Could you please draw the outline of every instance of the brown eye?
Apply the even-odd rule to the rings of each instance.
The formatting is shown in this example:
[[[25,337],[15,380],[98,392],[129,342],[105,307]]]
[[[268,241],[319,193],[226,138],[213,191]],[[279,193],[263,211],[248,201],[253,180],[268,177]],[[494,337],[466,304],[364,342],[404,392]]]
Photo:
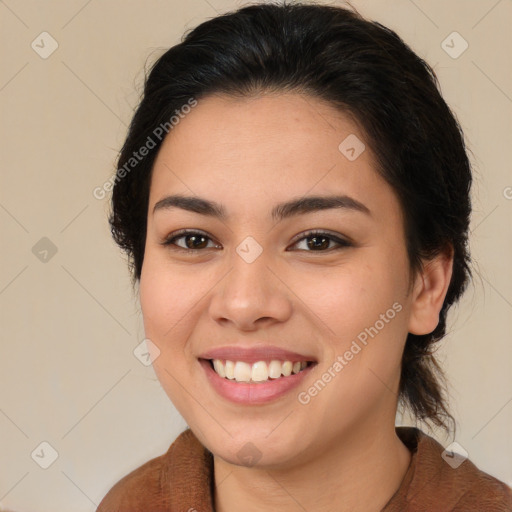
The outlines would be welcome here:
[[[185,241],[185,245],[190,249],[201,249],[206,247],[207,245],[207,238],[202,235],[186,235],[182,237]]]
[[[307,237],[307,242],[308,248],[316,250],[319,249],[328,249],[330,244],[330,238],[323,236],[318,236],[317,235],[313,236]]]
[[[305,249],[298,249],[308,252],[327,252],[332,249],[334,250],[352,246],[352,243],[346,240],[340,238],[329,233],[317,231],[307,233],[294,243],[293,246],[296,246],[300,243],[305,243]],[[330,245],[334,242],[334,247]]]
[[[218,245],[214,244],[210,237],[200,232],[184,230],[183,231],[169,235],[161,244],[169,247],[173,246],[180,250],[189,251],[193,251],[215,247],[219,247]],[[213,245],[207,246],[210,241]]]

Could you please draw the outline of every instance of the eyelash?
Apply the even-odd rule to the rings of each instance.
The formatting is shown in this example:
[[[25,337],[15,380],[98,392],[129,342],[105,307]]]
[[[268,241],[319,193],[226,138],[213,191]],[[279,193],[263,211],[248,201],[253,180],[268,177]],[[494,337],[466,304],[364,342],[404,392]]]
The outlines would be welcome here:
[[[301,249],[301,251],[313,253],[324,253],[343,249],[348,247],[352,247],[354,245],[350,241],[321,230],[311,230],[299,235],[300,237],[295,240],[292,245],[294,245],[308,238],[309,238],[322,236],[339,245],[338,247],[330,248],[323,250],[307,250]],[[169,235],[160,245],[167,247],[175,246],[171,249],[174,250],[189,253],[197,253],[209,249],[208,247],[201,249],[191,249],[178,246],[173,242],[188,235],[199,235],[212,241],[214,240],[204,232],[192,230],[184,229]]]

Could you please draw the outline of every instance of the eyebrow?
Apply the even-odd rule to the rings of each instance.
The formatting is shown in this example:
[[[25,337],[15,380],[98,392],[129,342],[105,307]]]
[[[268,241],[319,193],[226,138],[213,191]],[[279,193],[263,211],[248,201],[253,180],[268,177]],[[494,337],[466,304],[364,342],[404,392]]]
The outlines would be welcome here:
[[[271,216],[274,221],[280,221],[287,218],[301,214],[306,214],[328,209],[341,208],[358,212],[371,216],[369,208],[359,201],[346,195],[331,195],[329,196],[308,196],[278,204],[272,209]],[[209,216],[223,220],[227,220],[227,215],[223,206],[215,202],[194,196],[172,195],[163,198],[154,205],[153,214],[158,211],[174,208],[178,208],[203,215]]]

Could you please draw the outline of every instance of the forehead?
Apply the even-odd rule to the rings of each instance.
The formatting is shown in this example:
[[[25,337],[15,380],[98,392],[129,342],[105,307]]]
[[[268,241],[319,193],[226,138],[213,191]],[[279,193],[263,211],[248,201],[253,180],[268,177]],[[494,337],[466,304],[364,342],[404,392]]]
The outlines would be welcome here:
[[[150,208],[166,194],[173,193],[206,196],[221,203],[229,203],[235,208],[246,209],[249,204],[257,202],[261,206],[282,201],[290,197],[339,193],[351,196],[363,203],[388,203],[395,200],[393,191],[376,171],[375,159],[361,129],[355,121],[332,106],[313,97],[295,93],[273,93],[247,98],[237,98],[221,95],[212,95],[198,101],[197,105],[175,125],[163,142],[154,165],[151,187]]]

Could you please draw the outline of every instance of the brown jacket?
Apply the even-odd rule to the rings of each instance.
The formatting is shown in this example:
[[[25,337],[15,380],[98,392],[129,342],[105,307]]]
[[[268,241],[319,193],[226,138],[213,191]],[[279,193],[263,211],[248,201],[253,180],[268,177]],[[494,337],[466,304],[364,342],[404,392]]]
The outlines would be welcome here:
[[[397,427],[396,432],[412,453],[411,463],[399,488],[381,512],[512,512],[512,490],[502,482],[476,468],[468,459],[454,469],[440,456],[444,449],[439,443],[416,428],[408,427]],[[99,505],[97,512],[213,512],[213,458],[211,453],[202,446],[191,430],[181,433],[165,454],[149,461],[122,478],[107,494]]]

